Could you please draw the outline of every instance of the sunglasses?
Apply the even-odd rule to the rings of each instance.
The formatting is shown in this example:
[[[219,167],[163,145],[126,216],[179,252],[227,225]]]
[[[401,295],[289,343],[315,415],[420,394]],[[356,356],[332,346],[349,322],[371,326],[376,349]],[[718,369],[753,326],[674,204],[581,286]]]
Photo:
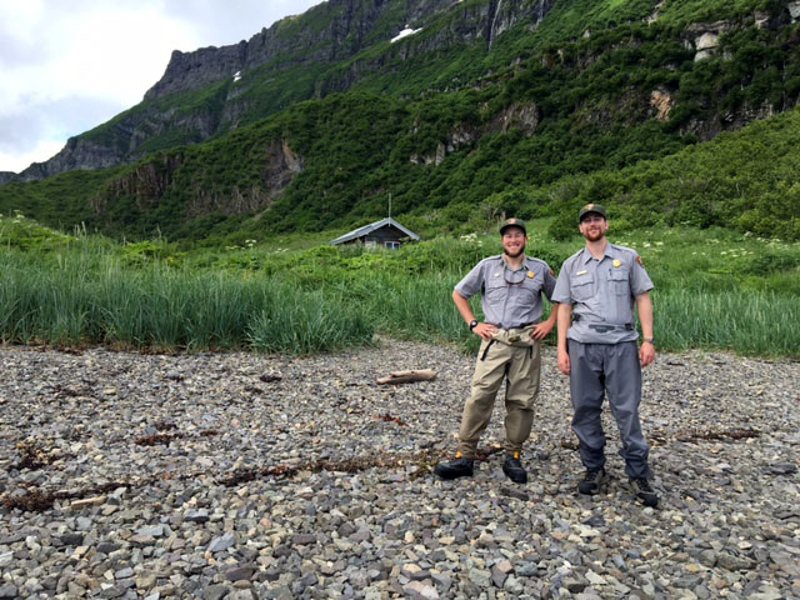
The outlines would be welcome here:
[[[520,285],[524,282],[527,277],[527,272],[523,270],[515,271],[511,271],[508,269],[504,269],[503,274],[505,283],[509,286],[513,286]],[[509,280],[509,273],[511,274],[511,278]],[[518,275],[518,281],[517,278],[517,273]]]

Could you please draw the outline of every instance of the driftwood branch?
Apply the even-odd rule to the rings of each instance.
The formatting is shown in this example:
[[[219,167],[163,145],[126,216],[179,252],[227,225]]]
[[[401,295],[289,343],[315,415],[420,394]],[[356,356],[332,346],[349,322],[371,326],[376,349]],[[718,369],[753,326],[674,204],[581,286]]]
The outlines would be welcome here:
[[[422,381],[427,381],[435,379],[436,375],[436,372],[430,369],[426,369],[422,370],[409,370],[393,372],[387,377],[384,377],[377,380],[377,383],[381,385],[388,384],[395,384]]]

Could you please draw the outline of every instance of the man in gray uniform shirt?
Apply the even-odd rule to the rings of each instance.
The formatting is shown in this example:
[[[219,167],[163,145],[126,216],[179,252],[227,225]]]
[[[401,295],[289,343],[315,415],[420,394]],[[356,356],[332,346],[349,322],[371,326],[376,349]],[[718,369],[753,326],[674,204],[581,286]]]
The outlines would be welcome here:
[[[558,366],[563,373],[570,375],[570,388],[574,412],[572,426],[580,442],[580,455],[587,472],[578,487],[580,493],[592,495],[599,492],[605,477],[605,436],[601,421],[602,404],[607,390],[610,406],[619,428],[622,445],[620,452],[626,463],[625,470],[635,488],[636,497],[648,506],[657,506],[658,497],[648,480],[652,475],[648,465],[649,448],[642,433],[638,411],[641,398],[641,369],[655,361],[656,352],[653,336],[653,311],[649,292],[654,287],[635,250],[608,243],[605,235],[609,225],[605,209],[600,204],[589,204],[579,211],[579,228],[586,241],[586,247],[563,262],[552,300],[558,303]],[[637,349],[638,334],[635,327],[634,304],[637,310],[643,334],[642,346]]]
[[[554,273],[544,261],[528,257],[524,253],[528,238],[524,221],[509,218],[500,227],[504,254],[483,259],[455,288],[452,299],[472,332],[481,337],[482,341],[472,382],[471,396],[464,409],[455,459],[438,464],[434,472],[444,479],[471,476],[479,438],[488,425],[497,393],[503,381],[507,380],[505,403],[506,457],[502,470],[514,483],[527,483],[527,473],[520,461],[522,446],[530,435],[535,401],[539,390],[540,368],[540,341],[550,333],[557,319],[555,307],[547,321],[540,322],[543,313],[542,294],[550,300],[555,284]],[[485,322],[478,322],[470,307],[469,298],[480,292]]]

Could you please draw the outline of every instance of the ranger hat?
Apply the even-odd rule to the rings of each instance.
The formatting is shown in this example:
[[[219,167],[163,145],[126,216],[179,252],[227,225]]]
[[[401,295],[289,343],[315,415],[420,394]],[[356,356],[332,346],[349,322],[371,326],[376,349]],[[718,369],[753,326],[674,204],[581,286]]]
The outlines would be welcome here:
[[[608,218],[604,207],[599,204],[591,203],[586,205],[580,210],[579,217],[579,223],[583,220],[584,216],[590,213],[595,213],[607,220]]]
[[[514,218],[509,218],[503,222],[500,228],[500,233],[502,236],[507,228],[512,227],[518,227],[522,229],[527,237],[527,232],[525,223],[522,220]]]

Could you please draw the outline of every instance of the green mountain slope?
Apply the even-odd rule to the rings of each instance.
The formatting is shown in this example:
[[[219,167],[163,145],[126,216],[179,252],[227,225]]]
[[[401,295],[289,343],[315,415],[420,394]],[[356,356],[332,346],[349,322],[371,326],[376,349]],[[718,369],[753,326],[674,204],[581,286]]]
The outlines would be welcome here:
[[[281,71],[263,66],[241,77],[248,80],[237,128],[220,130],[206,142],[180,127],[159,130],[141,146],[152,152],[133,165],[89,173],[71,172],[37,182],[0,185],[0,211],[19,210],[47,224],[67,229],[80,223],[117,236],[146,237],[159,233],[172,238],[239,237],[355,226],[383,216],[390,196],[394,212],[418,228],[438,231],[478,225],[505,212],[525,216],[558,215],[586,199],[620,204],[630,224],[685,223],[701,226],[720,225],[797,240],[797,187],[791,167],[797,165],[798,123],[794,109],[800,89],[800,27],[787,1],[583,0],[497,2],[466,0],[453,8],[432,11],[413,25],[421,31],[392,44],[386,38],[415,3],[401,3],[403,11],[385,11],[371,35],[342,59],[291,70],[291,56],[281,56]],[[219,118],[228,110],[233,80],[228,80],[153,98],[86,135],[102,145],[114,146],[115,132],[136,111],[171,111],[179,122]],[[305,25],[300,17],[284,27],[326,29],[318,10]],[[789,111],[786,116],[742,129],[746,124]],[[739,131],[710,143],[724,131]]]

